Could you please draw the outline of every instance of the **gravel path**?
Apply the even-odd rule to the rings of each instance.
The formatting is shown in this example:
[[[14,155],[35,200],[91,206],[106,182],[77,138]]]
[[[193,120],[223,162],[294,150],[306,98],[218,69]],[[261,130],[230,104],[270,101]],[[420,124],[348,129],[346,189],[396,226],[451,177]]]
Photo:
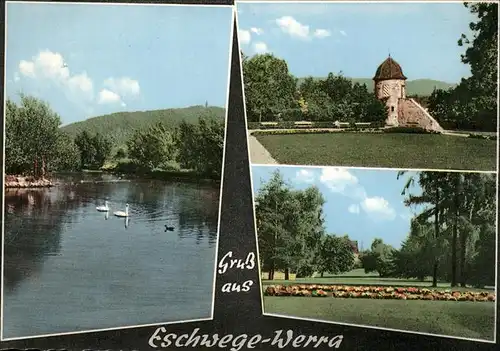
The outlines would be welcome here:
[[[271,155],[254,136],[252,136],[249,131],[248,138],[248,145],[250,153],[250,163],[255,164],[279,164],[272,157]]]

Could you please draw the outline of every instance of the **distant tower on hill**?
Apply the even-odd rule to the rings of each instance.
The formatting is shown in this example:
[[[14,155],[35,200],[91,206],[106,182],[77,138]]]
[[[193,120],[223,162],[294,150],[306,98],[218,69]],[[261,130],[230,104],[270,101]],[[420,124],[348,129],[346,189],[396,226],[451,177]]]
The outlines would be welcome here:
[[[379,65],[373,79],[375,84],[374,89],[377,99],[384,100],[388,109],[388,116],[386,122],[386,126],[399,126],[398,110],[400,99],[406,99],[406,82],[407,78],[403,73],[401,66],[389,56],[387,59]]]

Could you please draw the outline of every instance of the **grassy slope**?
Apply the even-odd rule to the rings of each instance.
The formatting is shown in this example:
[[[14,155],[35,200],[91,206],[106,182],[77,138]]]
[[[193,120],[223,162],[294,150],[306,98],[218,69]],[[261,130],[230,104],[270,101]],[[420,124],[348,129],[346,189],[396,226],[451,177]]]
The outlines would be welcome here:
[[[430,301],[381,300],[363,299],[323,298],[291,297],[283,297],[265,296],[264,301],[264,313],[269,313],[337,322],[419,332],[471,338],[492,340],[494,332],[495,304],[490,302],[464,302]]]
[[[270,313],[360,325],[374,326],[402,330],[492,340],[494,329],[494,316],[495,304],[487,302],[414,301],[330,298],[286,297],[264,296],[264,303],[265,313]],[[425,286],[430,288],[431,282],[428,280],[424,282],[391,278],[380,278],[375,274],[365,274],[363,270],[357,269],[342,275],[328,276],[321,278],[307,278],[294,281],[263,281],[264,287],[270,283],[279,284],[293,284],[300,283],[362,285],[415,286]],[[439,283],[439,289],[450,289],[450,283]],[[453,290],[477,290],[475,289],[457,289]]]
[[[414,95],[429,96],[435,88],[442,89],[447,89],[456,85],[454,84],[428,79],[418,79],[416,80],[409,80],[406,82],[407,92],[408,95]],[[361,84],[365,84],[370,92],[372,92],[374,87],[374,81],[370,78],[351,78],[352,82],[357,82]],[[300,85],[305,78],[298,78],[298,85]],[[317,77],[312,77],[318,80],[325,78]]]
[[[279,164],[285,164],[353,166],[402,168],[443,169],[492,171],[496,170],[496,141],[466,138],[444,135],[412,134],[400,134],[340,133],[324,134],[266,135],[256,136],[259,141]]]
[[[90,118],[86,120],[67,125],[61,128],[73,137],[81,131],[86,130],[91,133],[99,132],[112,138],[113,142],[118,145],[124,144],[132,132],[137,129],[145,128],[159,121],[166,121],[173,126],[184,120],[187,122],[196,122],[200,116],[207,115],[214,115],[222,119],[225,118],[225,108],[215,107],[193,106],[185,108],[169,109],[147,111],[125,112],[121,112]]]

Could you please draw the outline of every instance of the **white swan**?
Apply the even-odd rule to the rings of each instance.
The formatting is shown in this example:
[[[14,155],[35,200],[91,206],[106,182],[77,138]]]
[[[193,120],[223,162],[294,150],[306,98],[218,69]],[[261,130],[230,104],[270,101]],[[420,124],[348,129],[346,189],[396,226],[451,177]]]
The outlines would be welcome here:
[[[109,201],[105,201],[105,205],[103,206],[97,206],[96,209],[97,211],[102,212],[107,212],[109,211],[108,202]]]
[[[114,212],[114,216],[119,217],[127,217],[129,216],[128,211],[129,206],[130,205],[126,204],[125,211],[118,211]]]

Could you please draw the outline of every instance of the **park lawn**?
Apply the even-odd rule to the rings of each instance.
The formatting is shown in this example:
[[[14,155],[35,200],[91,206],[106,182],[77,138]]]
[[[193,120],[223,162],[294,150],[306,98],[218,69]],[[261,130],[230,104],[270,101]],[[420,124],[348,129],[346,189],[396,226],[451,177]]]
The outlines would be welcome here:
[[[363,299],[333,298],[318,298],[279,296],[264,296],[264,313],[275,314],[336,322],[387,328],[460,337],[488,340],[493,340],[494,334],[495,310],[495,303],[487,302],[464,302],[430,301],[381,300]]]
[[[496,141],[446,135],[426,134],[380,133],[347,133],[268,135],[256,135],[257,139],[270,153],[279,164],[338,166],[440,169],[496,171]]]

